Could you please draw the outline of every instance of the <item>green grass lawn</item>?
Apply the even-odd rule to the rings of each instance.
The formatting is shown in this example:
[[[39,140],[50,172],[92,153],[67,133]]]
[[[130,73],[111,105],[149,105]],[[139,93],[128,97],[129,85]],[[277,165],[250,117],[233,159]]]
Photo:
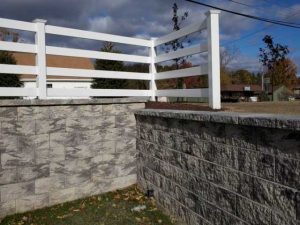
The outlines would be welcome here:
[[[33,211],[21,214],[18,214],[6,217],[0,224],[3,225],[152,225],[156,224],[169,225],[175,224],[174,220],[157,209],[154,199],[145,197],[143,193],[135,186],[132,186],[126,189],[110,192],[106,194],[95,196],[58,205]],[[146,209],[139,211],[132,211],[133,208],[138,206],[146,206]]]

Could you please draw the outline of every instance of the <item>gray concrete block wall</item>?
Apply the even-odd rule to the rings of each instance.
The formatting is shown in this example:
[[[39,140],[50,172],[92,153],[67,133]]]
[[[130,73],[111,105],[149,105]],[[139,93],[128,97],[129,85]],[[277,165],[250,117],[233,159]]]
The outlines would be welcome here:
[[[138,176],[138,183],[144,190],[153,189],[155,197],[161,206],[171,213],[190,225],[202,224],[209,225],[300,225],[300,118],[287,117],[283,118],[270,116],[251,115],[203,112],[174,112],[167,110],[143,110],[136,113],[137,124]]]
[[[85,100],[74,100],[66,102],[65,100],[49,101],[49,106],[46,101],[38,101],[31,104],[19,100],[16,104],[2,105],[0,107],[0,218],[10,214],[18,213],[48,206],[125,187],[136,183],[136,168],[135,161],[136,153],[135,142],[136,127],[133,111],[144,108],[144,103],[140,101],[125,101],[121,98],[120,103],[114,99],[109,101]]]

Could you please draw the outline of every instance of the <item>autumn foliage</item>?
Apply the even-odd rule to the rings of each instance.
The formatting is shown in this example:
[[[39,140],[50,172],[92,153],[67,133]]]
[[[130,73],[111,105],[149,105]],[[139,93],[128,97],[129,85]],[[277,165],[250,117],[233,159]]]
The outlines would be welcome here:
[[[272,73],[273,75],[273,82],[274,86],[284,85],[291,90],[294,88],[297,83],[297,75],[296,77],[297,72],[297,68],[293,61],[292,61],[289,59],[285,59],[275,63],[272,69],[271,69],[266,73],[266,77],[271,77]]]

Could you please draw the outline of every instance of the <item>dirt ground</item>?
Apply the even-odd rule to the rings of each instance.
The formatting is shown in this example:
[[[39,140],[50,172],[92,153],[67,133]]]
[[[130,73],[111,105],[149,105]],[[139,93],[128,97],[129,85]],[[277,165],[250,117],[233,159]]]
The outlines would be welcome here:
[[[277,114],[296,115],[300,115],[300,101],[295,101],[293,102],[250,102],[228,103],[222,103],[222,107],[221,111],[239,112],[248,113],[266,113]],[[206,103],[176,103],[154,102],[146,102],[146,108],[161,109],[187,110],[206,111],[212,111]],[[218,111],[220,110],[215,110]]]

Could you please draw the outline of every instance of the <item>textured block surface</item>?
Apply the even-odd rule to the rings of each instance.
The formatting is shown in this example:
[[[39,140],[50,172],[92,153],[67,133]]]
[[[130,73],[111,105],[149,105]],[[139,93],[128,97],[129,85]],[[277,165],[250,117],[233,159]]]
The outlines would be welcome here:
[[[136,150],[135,146],[136,124],[133,111],[144,108],[143,100],[131,100],[125,99],[115,99],[67,100],[31,101],[23,100],[0,102],[0,219],[9,214],[19,213],[69,201],[125,187],[136,183]]]
[[[300,133],[299,129],[300,119],[295,118],[261,115],[235,114],[223,113],[158,110],[147,109],[136,112],[137,128],[137,138],[136,142],[138,158],[137,175],[138,183],[144,190],[153,189],[155,198],[163,208],[189,225],[207,224],[220,225],[300,225],[300,219]]]

